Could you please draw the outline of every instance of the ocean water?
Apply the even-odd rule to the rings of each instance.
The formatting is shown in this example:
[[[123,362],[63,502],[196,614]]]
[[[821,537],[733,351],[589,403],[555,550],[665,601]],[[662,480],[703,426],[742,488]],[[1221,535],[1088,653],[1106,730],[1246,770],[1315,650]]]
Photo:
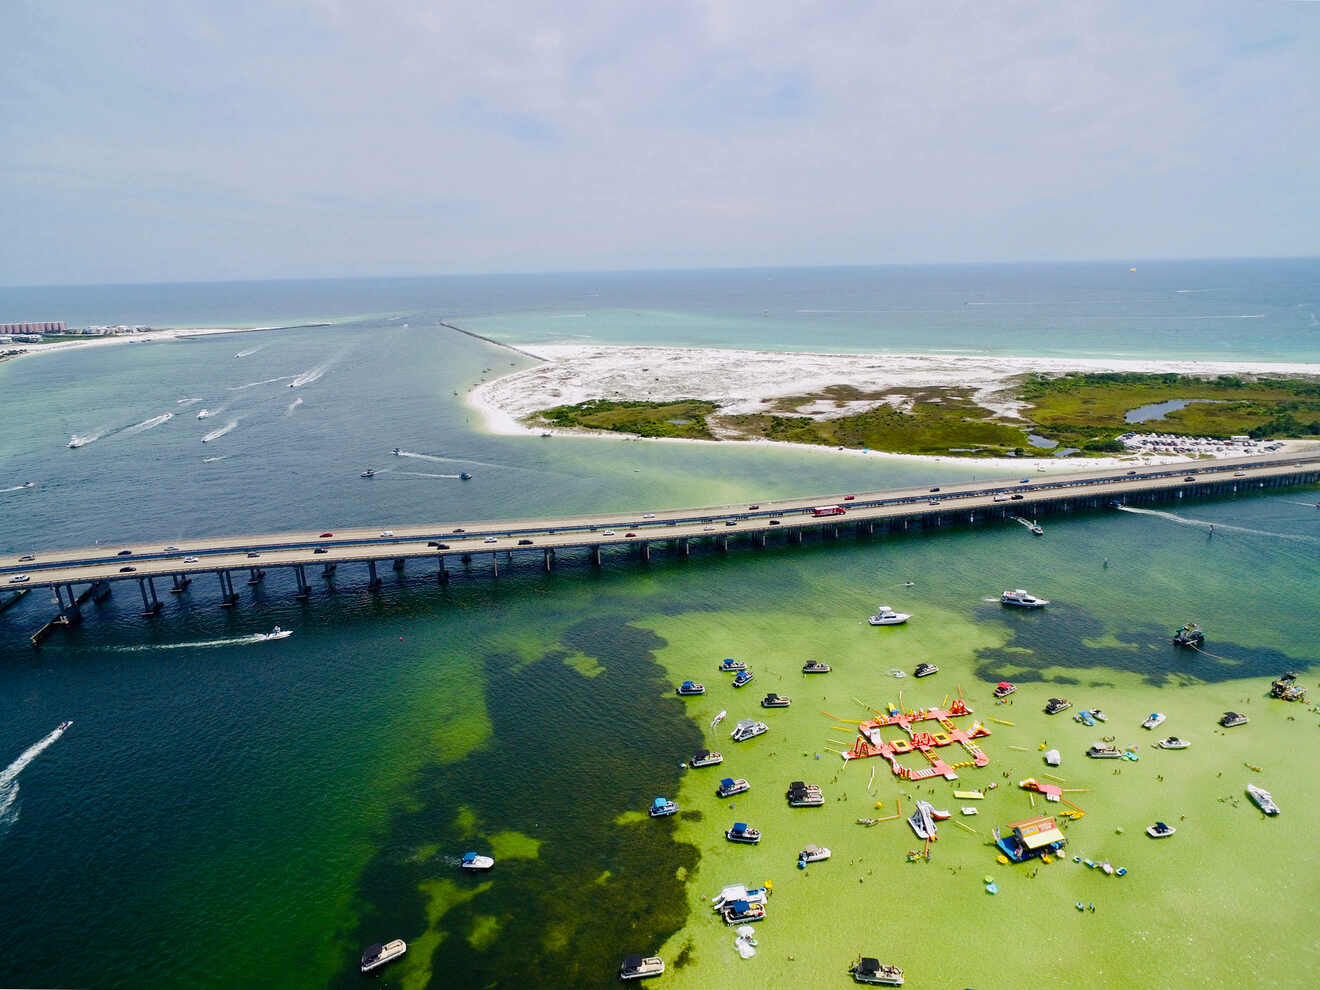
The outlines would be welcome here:
[[[384,986],[608,986],[627,951],[663,951],[674,985],[834,986],[859,951],[903,964],[913,985],[1093,985],[1304,985],[1308,967],[1275,967],[1269,926],[1280,897],[1295,933],[1318,926],[1309,825],[1320,811],[1315,713],[1262,698],[1270,678],[1289,668],[1316,682],[1320,518],[1314,490],[1045,520],[1046,536],[1003,528],[697,553],[685,562],[658,550],[648,567],[620,550],[598,571],[568,556],[552,576],[527,561],[495,580],[480,562],[445,587],[416,564],[371,595],[349,567],[300,604],[278,571],[227,611],[204,578],[145,621],[130,584],[34,652],[25,636],[54,612],[42,590],[0,614],[0,885],[0,923],[24,949],[0,962],[4,985],[356,987],[356,959],[365,943],[403,936],[411,951],[376,979]],[[592,277],[475,280],[444,298],[426,279],[365,292],[362,284],[267,286],[270,297],[206,287],[140,295],[146,314],[125,308],[126,288],[70,292],[89,320],[190,324],[336,321],[335,326],[94,350],[0,364],[0,554],[93,543],[175,542],[191,535],[708,503],[955,479],[984,468],[875,460],[828,451],[483,435],[460,394],[525,359],[436,326],[438,317],[532,341],[545,314],[588,312],[621,340],[669,333],[605,316],[622,310],[681,315],[709,342],[801,347],[805,335],[756,338],[758,273],[621,277],[602,304],[569,308]],[[864,763],[840,769],[832,727],[886,701],[939,701],[961,689],[978,711],[1016,724],[991,726],[990,767],[968,775],[968,785],[999,784],[968,832],[945,822],[931,863],[905,861],[914,839],[901,819],[863,830],[854,818],[893,814],[902,789]],[[1068,827],[1073,849],[1131,869],[1121,882],[1065,861],[1032,877],[1002,868],[982,843],[989,828],[1032,813],[1015,780],[1039,772],[1042,740],[1065,750],[1064,776],[1088,816]],[[725,883],[769,880],[777,886],[757,957],[743,962],[702,901]],[[1143,755],[1117,775],[1080,757],[1097,731],[1039,714],[1041,699],[1057,693],[1110,712],[1107,730]],[[716,710],[745,718],[768,689],[794,697],[764,738],[738,745],[708,728]],[[1246,265],[1281,281],[1269,311],[1295,315],[1308,262]],[[1254,357],[1310,360],[1305,328],[1274,325],[1279,339],[1242,347]],[[1194,740],[1187,752],[1154,752],[1139,720],[1153,708],[1169,712],[1165,730]],[[790,814],[780,792],[792,778],[822,783],[828,806]],[[992,599],[1022,585],[1054,600],[1042,614],[1005,613]],[[1207,655],[1173,651],[1168,632],[1190,618],[1208,628]],[[758,679],[736,693],[713,668],[727,654],[748,658]],[[1265,821],[1242,800],[1247,781],[1269,786],[1285,813]],[[730,848],[720,834],[735,817],[766,828],[760,848]],[[916,614],[907,628],[870,629],[863,618],[879,601]],[[455,862],[465,850],[492,851],[500,862],[488,876],[463,876]],[[795,853],[807,841],[832,846],[833,860],[799,873]],[[714,800],[714,779],[746,775],[754,789],[730,803]],[[694,747],[717,742],[724,768],[681,770]],[[1005,675],[1022,685],[1011,709],[991,707],[988,687]],[[680,800],[679,820],[651,821],[642,814],[656,794]],[[796,670],[809,654],[835,662],[836,673],[806,682]],[[1250,725],[1225,734],[1213,719],[1234,705],[1252,713]],[[806,273],[777,297],[807,302],[822,275]],[[1155,817],[1175,822],[1179,835],[1158,844],[1140,832]],[[683,702],[672,686],[688,676],[707,682],[707,697]],[[928,681],[890,675],[929,658],[943,669]],[[278,643],[253,640],[277,622],[295,635]],[[1033,951],[986,954],[982,947],[1020,944],[1026,929]],[[1208,278],[1169,277],[1175,288],[1214,288]],[[959,804],[942,781],[929,796],[940,807]],[[1002,888],[992,899],[979,882],[989,872]]]

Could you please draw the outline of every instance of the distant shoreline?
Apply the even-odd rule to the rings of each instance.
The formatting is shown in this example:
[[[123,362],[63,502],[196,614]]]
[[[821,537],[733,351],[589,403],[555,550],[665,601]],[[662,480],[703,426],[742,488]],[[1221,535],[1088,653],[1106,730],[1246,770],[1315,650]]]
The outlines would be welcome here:
[[[22,348],[23,353],[10,356],[7,360],[12,360],[73,350],[133,343],[152,343],[170,339],[184,340],[217,335],[262,332],[331,326],[333,323],[319,323],[273,326],[215,328],[162,328],[139,333],[115,335],[89,336],[84,340],[15,345]]]
[[[528,426],[525,418],[548,408],[600,398],[663,401],[699,399],[717,402],[724,413],[762,412],[769,400],[845,383],[869,391],[957,386],[973,390],[976,402],[995,415],[1013,417],[1026,405],[1012,394],[1012,385],[1029,373],[1104,372],[1172,373],[1195,376],[1248,375],[1320,379],[1320,364],[1127,359],[1047,358],[936,354],[825,354],[709,348],[614,345],[547,344],[529,347],[546,363],[509,374],[470,389],[466,398],[491,433],[506,435],[576,435],[631,440],[635,437],[617,432]],[[1004,458],[892,453],[879,450],[848,449],[761,439],[724,440],[654,438],[666,443],[753,444],[921,462],[975,465],[1007,472],[1076,470],[1077,460],[1043,455]],[[1171,463],[1189,460],[1181,455],[1133,454],[1085,458],[1087,466],[1108,467],[1139,463]],[[1286,449],[1309,446],[1307,441],[1288,441]]]

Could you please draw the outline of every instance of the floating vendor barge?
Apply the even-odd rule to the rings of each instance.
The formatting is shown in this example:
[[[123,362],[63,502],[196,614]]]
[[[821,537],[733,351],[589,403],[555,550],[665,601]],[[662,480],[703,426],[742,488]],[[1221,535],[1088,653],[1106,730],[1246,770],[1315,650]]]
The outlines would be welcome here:
[[[932,708],[902,712],[891,705],[887,715],[860,723],[852,749],[842,754],[845,760],[879,756],[888,759],[895,777],[916,781],[938,776],[951,780],[957,779],[957,769],[970,766],[981,767],[988,765],[990,759],[972,740],[992,734],[978,721],[966,729],[959,728],[952,719],[973,714],[962,699],[955,699],[948,709]],[[935,750],[954,744],[962,746],[972,759],[949,764]],[[914,770],[901,764],[898,757],[916,750],[930,762],[930,766]],[[882,729],[895,726],[900,728],[909,738],[887,741],[882,738]],[[933,732],[914,727],[914,723],[934,721],[941,727]]]
[[[1001,835],[1001,828],[995,827],[993,834],[996,846],[1014,863],[1021,863],[1033,858],[1056,852],[1066,843],[1066,838],[1058,827],[1054,817],[1042,816],[1013,823],[1007,826],[1010,831],[1009,835]]]

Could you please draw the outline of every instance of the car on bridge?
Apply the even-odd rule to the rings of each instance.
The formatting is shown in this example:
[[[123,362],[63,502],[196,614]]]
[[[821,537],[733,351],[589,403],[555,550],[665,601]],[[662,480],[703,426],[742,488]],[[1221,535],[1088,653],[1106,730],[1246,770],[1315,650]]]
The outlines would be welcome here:
[[[134,552],[130,549],[123,549],[117,552],[117,556],[130,556]]]
[[[851,501],[855,500],[856,495],[851,494],[844,496],[844,501]]]
[[[124,566],[119,569],[119,573],[128,573],[135,572],[136,568],[132,566]]]
[[[194,556],[188,556],[184,558],[184,563],[198,563],[198,557]]]
[[[319,538],[324,539],[329,538],[333,538],[334,534],[331,532],[323,532]]]
[[[35,560],[35,555],[30,553],[24,555],[19,558],[19,562],[30,562]]]
[[[466,532],[466,530],[462,528],[455,528],[452,532],[456,534],[462,534]]]
[[[487,536],[483,542],[489,544],[498,542],[498,539],[494,536]]]
[[[382,538],[393,538],[396,534],[391,530],[385,530],[378,535]]]
[[[445,549],[450,549],[449,545],[438,541],[431,541],[427,543],[428,548]]]
[[[314,554],[324,554],[328,553],[328,549],[324,547],[318,547],[314,549]]]
[[[769,520],[769,525],[776,526],[780,525],[780,521],[776,519]]]
[[[637,533],[632,532],[625,533],[625,538],[635,538]]]
[[[172,545],[164,547],[162,552],[179,552],[181,548]]]
[[[253,551],[247,553],[247,556],[249,559],[258,558],[260,557],[260,553]]]
[[[655,519],[655,514],[653,513],[644,513],[642,519]]]
[[[532,545],[533,541],[530,539],[518,539],[518,545],[523,546],[528,545]]]
[[[9,583],[21,583],[29,581],[30,579],[29,575],[23,574],[17,574],[9,577]]]
[[[604,536],[614,536],[617,534],[612,529],[608,529],[603,531],[601,535]]]

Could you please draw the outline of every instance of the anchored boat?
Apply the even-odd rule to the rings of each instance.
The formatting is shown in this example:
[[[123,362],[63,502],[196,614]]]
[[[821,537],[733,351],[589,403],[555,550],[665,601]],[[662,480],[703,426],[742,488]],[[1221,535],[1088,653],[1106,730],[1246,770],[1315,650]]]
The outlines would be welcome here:
[[[621,980],[634,980],[662,975],[665,971],[665,962],[658,956],[644,957],[639,954],[635,954],[625,957],[620,966],[619,976]]]
[[[1178,629],[1175,633],[1172,640],[1175,645],[1182,647],[1199,648],[1204,644],[1204,634],[1195,623],[1187,623]]]
[[[1246,790],[1252,800],[1266,815],[1272,816],[1280,814],[1280,810],[1273,800],[1271,793],[1255,785],[1247,785]]]
[[[677,803],[667,798],[659,796],[655,798],[649,812],[650,817],[660,817],[673,815],[679,810]]]
[[[360,971],[365,974],[373,971],[404,955],[407,948],[406,942],[401,939],[396,939],[384,944],[374,944],[367,947],[362,954],[360,965]]]
[[[731,738],[738,742],[745,741],[768,731],[768,727],[766,723],[751,719],[743,719],[738,722],[731,734]]]
[[[726,798],[750,790],[750,783],[745,778],[726,778],[721,779],[716,792],[718,797],[722,798]]]
[[[681,696],[689,696],[704,695],[706,690],[703,684],[689,680],[685,680],[676,690],[677,694]]]
[[[907,622],[911,614],[897,612],[887,605],[878,605],[876,613],[868,617],[869,625],[876,626],[899,625]]]
[[[1001,604],[1024,608],[1038,608],[1049,604],[1049,601],[1032,595],[1024,589],[1018,589],[1011,591],[1004,591],[1001,595]]]
[[[870,957],[860,957],[851,970],[852,976],[857,983],[874,985],[901,986],[904,982],[903,970],[896,966],[880,963],[877,959]]]
[[[720,764],[723,760],[722,754],[718,752],[714,752],[707,749],[701,749],[696,752],[689,762],[689,766],[695,768],[705,767]]]

